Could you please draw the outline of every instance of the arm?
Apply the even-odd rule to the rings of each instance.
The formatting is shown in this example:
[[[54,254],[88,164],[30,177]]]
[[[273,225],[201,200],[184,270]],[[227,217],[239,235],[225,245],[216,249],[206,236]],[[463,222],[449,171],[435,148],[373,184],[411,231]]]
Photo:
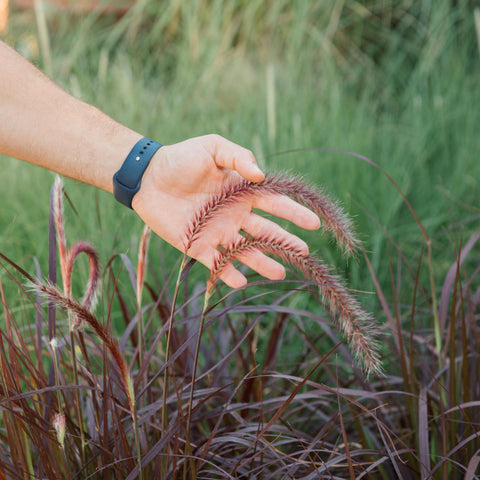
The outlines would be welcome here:
[[[141,135],[121,125],[94,107],[72,97],[58,87],[33,66],[4,43],[0,41],[0,152],[49,169],[61,174],[112,192],[112,176],[122,163],[134,143],[141,138]]]
[[[0,41],[0,152],[29,162],[102,189],[112,193],[112,179],[133,146],[142,135],[118,123],[94,107],[72,97],[58,87],[8,46]],[[241,177],[256,183],[264,178],[251,152],[217,135],[207,135],[160,148],[153,158],[143,177],[141,189],[133,198],[133,208],[146,223],[160,236],[177,248],[182,250],[186,225],[200,205],[213,193],[220,191],[225,182]],[[253,234],[278,234],[306,251],[308,247],[302,240],[286,232],[275,223],[251,212],[256,208],[293,222],[303,228],[314,229],[319,228],[319,219],[315,214],[286,197],[269,195],[246,199],[228,210],[228,214],[209,228],[187,253],[210,268],[218,245],[225,246],[235,240],[241,230]],[[261,253],[251,253],[241,261],[267,278],[280,279],[284,274],[284,267]],[[242,286],[246,280],[242,274],[231,266],[222,275],[222,279],[232,287]]]

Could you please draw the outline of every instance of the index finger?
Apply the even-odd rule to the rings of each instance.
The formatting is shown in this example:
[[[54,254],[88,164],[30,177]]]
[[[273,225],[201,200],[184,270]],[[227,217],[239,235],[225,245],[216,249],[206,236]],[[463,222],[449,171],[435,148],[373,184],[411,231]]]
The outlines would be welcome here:
[[[262,194],[255,197],[253,204],[253,208],[256,208],[280,218],[287,220],[304,229],[309,230],[317,230],[320,226],[320,220],[318,216],[306,207],[298,203],[285,195],[273,194]]]
[[[254,182],[260,182],[265,178],[265,174],[262,172],[257,163],[255,157],[251,151],[220,136],[215,136],[215,140],[214,161],[217,166],[233,170],[240,174],[246,180]]]

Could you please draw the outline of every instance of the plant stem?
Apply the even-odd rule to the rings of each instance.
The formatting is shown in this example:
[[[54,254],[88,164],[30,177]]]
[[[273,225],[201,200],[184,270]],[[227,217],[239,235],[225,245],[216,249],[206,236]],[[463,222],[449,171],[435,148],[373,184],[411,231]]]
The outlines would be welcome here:
[[[52,348],[53,357],[54,373],[55,381],[55,385],[58,386],[60,385],[59,380],[59,373],[58,371],[59,369],[57,353],[58,344],[57,346],[58,341],[56,337],[54,337],[50,343],[50,344]],[[56,395],[58,411],[59,413],[63,411],[60,396],[60,391],[56,391]]]
[[[141,457],[141,452],[139,436],[138,418],[137,411],[134,398],[132,400],[131,409],[131,413],[133,421],[135,438],[135,442],[137,454],[137,458],[139,477],[142,480],[144,479],[144,473],[142,468]]]
[[[84,427],[83,429],[84,422],[82,410],[80,403],[80,393],[78,389],[74,389],[76,413],[79,420],[79,425],[81,441],[81,448],[80,455],[83,465],[86,461],[85,456],[85,447],[86,443],[85,440]],[[78,385],[77,363],[76,359],[75,342],[74,332],[70,328],[70,347],[72,358],[73,365],[72,366],[73,370],[74,382],[75,385]]]
[[[196,478],[194,461],[193,460],[190,442],[190,436],[191,418],[193,401],[194,389],[196,378],[196,372],[198,364],[199,353],[202,333],[206,314],[208,310],[210,297],[211,297],[211,289],[207,288],[205,295],[204,304],[201,316],[200,321],[195,352],[191,383],[186,423],[186,445],[187,453],[190,458],[191,472],[192,478]],[[186,468],[187,463],[185,460],[184,467],[184,479],[186,479],[187,467]]]
[[[138,350],[138,361],[139,371],[142,367],[143,353],[143,339],[144,331],[143,318],[141,304],[141,299],[137,296],[137,324],[138,346],[137,344]]]
[[[428,237],[427,241],[427,245],[428,259],[430,280],[430,284],[432,299],[432,308],[433,312],[434,328],[436,349],[438,357],[439,368],[442,369],[442,358],[441,351],[442,353],[441,336],[440,327],[437,307],[435,287],[433,270],[433,266],[431,246],[431,241]]]
[[[170,355],[171,337],[172,333],[176,303],[178,296],[181,281],[181,277],[184,269],[188,262],[186,253],[184,253],[177,277],[170,313],[166,343],[165,362],[166,365],[168,363]],[[167,402],[169,378],[169,367],[165,367],[164,374],[164,385],[162,399],[162,409],[161,432],[161,437],[163,437],[165,433],[168,414],[167,406]],[[168,455],[166,459],[167,461]]]

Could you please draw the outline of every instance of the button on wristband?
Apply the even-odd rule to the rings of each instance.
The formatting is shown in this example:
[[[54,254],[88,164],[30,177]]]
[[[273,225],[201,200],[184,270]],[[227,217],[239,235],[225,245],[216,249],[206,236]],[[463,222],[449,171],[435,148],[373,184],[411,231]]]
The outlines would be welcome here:
[[[133,198],[140,188],[143,175],[153,156],[162,145],[159,143],[147,138],[142,138],[134,146],[126,158],[122,166],[116,173],[113,178],[113,192],[116,200],[132,209],[132,202]]]

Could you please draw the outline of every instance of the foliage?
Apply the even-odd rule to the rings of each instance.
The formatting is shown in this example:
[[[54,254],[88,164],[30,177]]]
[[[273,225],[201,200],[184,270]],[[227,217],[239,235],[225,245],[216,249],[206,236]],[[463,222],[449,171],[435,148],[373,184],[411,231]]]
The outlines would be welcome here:
[[[76,302],[67,291],[72,282],[64,278],[64,293],[52,284],[43,285],[1,253],[4,271],[17,285],[23,302],[16,312],[3,294],[4,279],[0,285],[6,328],[2,331],[0,344],[2,399],[0,472],[4,478],[141,478],[404,478],[474,478],[479,459],[478,377],[479,359],[478,305],[480,301],[479,269],[475,246],[480,238],[480,231],[460,245],[442,289],[419,284],[420,269],[433,267],[421,248],[415,266],[398,251],[398,263],[391,261],[393,298],[404,288],[413,289],[412,305],[388,302],[372,270],[373,278],[387,323],[382,327],[385,358],[385,375],[368,378],[352,363],[352,357],[332,328],[335,316],[294,307],[295,296],[316,293],[311,282],[292,280],[278,282],[254,281],[246,290],[232,291],[214,301],[212,281],[205,302],[201,302],[206,289],[189,282],[190,261],[184,259],[172,299],[166,277],[154,284],[146,281],[148,230],[142,236],[136,270],[127,255],[110,258],[105,269],[101,322],[89,312],[97,285],[98,265],[90,247],[82,241],[68,249],[62,224],[61,189],[56,185],[52,203],[62,272],[71,276],[76,255],[85,252],[89,258],[90,276],[83,302]],[[193,221],[190,235],[199,235],[226,200],[222,194],[202,208]],[[119,303],[126,329],[117,343],[112,333],[112,304]],[[8,266],[13,267],[50,300],[46,304],[31,294]],[[127,273],[133,295],[129,295],[120,278]],[[237,253],[234,246],[219,253],[223,259]],[[55,320],[56,306],[64,308],[65,318]]]
[[[2,264],[0,291],[2,300],[0,478],[31,478],[40,458],[44,477],[135,477],[141,451],[145,475],[170,471],[174,479],[190,471],[200,478],[332,478],[473,479],[479,477],[479,306],[480,297],[478,233],[479,125],[478,46],[473,19],[474,2],[441,0],[435,2],[385,1],[288,2],[282,1],[221,2],[196,0],[168,3],[142,0],[124,17],[63,15],[45,8],[45,28],[37,28],[40,14],[14,12],[6,39],[75,95],[95,104],[125,124],[167,143],[213,130],[253,149],[263,166],[307,173],[310,181],[327,185],[357,217],[356,224],[364,239],[364,258],[342,267],[335,249],[314,237],[309,244],[345,272],[381,328],[384,376],[366,378],[334,330],[334,319],[320,307],[311,283],[300,279],[274,283],[251,279],[250,289],[226,293],[220,288],[205,316],[201,343],[195,344],[203,305],[199,272],[187,265],[174,303],[172,296],[173,257],[162,243],[151,239],[148,267],[134,269],[130,254],[141,244],[145,253],[147,234],[142,235],[140,223],[102,194],[90,195],[88,188],[68,182],[67,235],[89,237],[104,259],[103,292],[95,315],[118,346],[133,379],[136,408],[128,406],[129,386],[115,357],[91,326],[70,334],[71,313],[55,313],[30,291],[5,260],[5,254],[28,271],[34,257],[40,270],[52,254],[44,235],[50,175],[4,158],[4,193],[0,210]],[[405,196],[398,195],[379,170],[334,152],[318,152],[318,147],[342,148],[371,157],[395,179]],[[91,270],[79,259],[72,287],[74,299]],[[175,302],[175,323],[169,328],[170,313]]]

